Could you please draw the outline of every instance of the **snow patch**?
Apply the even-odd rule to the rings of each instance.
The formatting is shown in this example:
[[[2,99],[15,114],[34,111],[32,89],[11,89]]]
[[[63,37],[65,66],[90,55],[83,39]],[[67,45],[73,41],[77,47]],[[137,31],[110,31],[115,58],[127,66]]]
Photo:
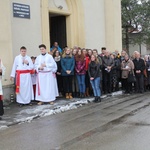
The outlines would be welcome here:
[[[8,128],[10,126],[15,124],[19,124],[27,122],[29,123],[34,119],[38,118],[52,115],[65,112],[70,110],[77,109],[77,108],[87,104],[93,102],[94,98],[95,97],[91,98],[85,99],[87,98],[81,99],[74,99],[71,101],[62,100],[60,101],[55,101],[57,102],[53,105],[44,105],[29,107],[31,108],[26,108],[22,110],[15,114],[15,116],[12,122],[5,121],[1,121],[2,125],[1,123],[0,130],[2,130]],[[109,95],[102,95],[101,97],[102,99],[106,99],[110,97],[111,96],[115,96],[123,94],[122,90],[117,92],[115,92]]]
[[[1,127],[0,125],[0,130],[4,130],[4,129],[8,128],[8,126],[2,125]]]
[[[16,122],[20,124],[21,123],[27,122],[31,122],[32,120],[36,118],[48,116],[60,113],[65,112],[69,110],[77,109],[77,108],[87,104],[93,101],[93,98],[89,99],[85,99],[79,100],[75,102],[71,102],[71,103],[64,105],[60,105],[59,107],[59,105],[52,108],[52,106],[50,105],[44,105],[38,106],[35,108],[33,108],[22,110],[18,113],[18,115],[14,120],[14,122]],[[27,117],[28,116],[23,116],[23,114],[31,115],[33,116]]]
[[[27,117],[19,119],[15,119],[15,122],[19,123],[30,122],[34,119],[38,117],[38,115],[34,115],[36,116]]]
[[[60,113],[65,112],[69,110],[77,109],[77,108],[89,103],[90,102],[94,101],[92,100],[94,99],[90,99],[86,100],[88,99],[84,99],[79,101],[78,101],[70,103],[70,104],[59,106],[56,107],[52,110],[44,110],[40,115],[40,117],[43,117],[51,115]]]
[[[124,93],[122,91],[119,91],[112,93],[112,96],[122,95]]]

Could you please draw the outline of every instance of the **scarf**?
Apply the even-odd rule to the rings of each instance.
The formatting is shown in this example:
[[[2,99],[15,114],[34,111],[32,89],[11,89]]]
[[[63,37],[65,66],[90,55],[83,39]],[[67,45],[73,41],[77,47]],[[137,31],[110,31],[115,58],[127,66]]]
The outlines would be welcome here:
[[[54,57],[55,62],[56,62],[60,61],[61,57],[59,55],[58,57]]]

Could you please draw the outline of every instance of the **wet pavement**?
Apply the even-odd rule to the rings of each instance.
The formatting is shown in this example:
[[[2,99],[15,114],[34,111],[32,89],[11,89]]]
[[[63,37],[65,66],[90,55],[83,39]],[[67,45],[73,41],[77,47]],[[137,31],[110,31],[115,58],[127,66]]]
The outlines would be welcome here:
[[[8,114],[13,115],[17,118],[21,119],[21,117],[27,118],[33,116],[37,113],[38,117],[34,119],[23,120],[19,120],[21,124],[12,125],[8,125],[5,130],[0,130],[0,150],[149,150],[150,144],[150,92],[142,94],[120,95],[104,98],[101,103],[92,103],[92,98],[84,101],[77,100],[73,100],[74,102],[63,101],[59,102],[53,106],[46,105],[38,106],[24,106],[28,108],[18,108],[17,106],[18,111],[11,112],[13,111],[9,109],[8,110],[9,113],[4,116],[3,125],[5,126],[7,122],[15,122],[14,120],[10,121],[10,117],[5,123]],[[39,113],[37,107],[43,107]],[[68,106],[68,112],[65,106]],[[57,110],[56,112],[52,111],[53,110]],[[69,110],[70,106],[72,110]],[[16,116],[20,114],[20,117]],[[46,110],[44,113],[44,108]],[[47,110],[52,109],[49,111]]]
[[[84,105],[92,102],[93,100],[93,98],[83,99],[75,98],[71,100],[66,100],[62,98],[58,98],[55,102],[54,105],[50,105],[49,103],[45,103],[44,105],[37,105],[38,102],[37,101],[33,101],[31,102],[32,106],[30,105],[25,105],[21,107],[16,103],[10,103],[5,105],[4,107],[5,113],[2,117],[2,120],[0,120],[0,130],[2,130],[11,126],[22,123],[26,122],[30,122],[35,119],[42,117],[53,115],[55,114],[64,112],[69,110],[76,109]]]

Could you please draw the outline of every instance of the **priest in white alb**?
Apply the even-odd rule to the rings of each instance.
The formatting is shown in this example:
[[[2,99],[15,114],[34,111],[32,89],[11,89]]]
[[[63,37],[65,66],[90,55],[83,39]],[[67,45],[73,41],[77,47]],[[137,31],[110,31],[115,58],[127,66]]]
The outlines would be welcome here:
[[[46,46],[44,44],[40,44],[42,45],[39,45],[39,50],[40,48],[41,53],[36,59],[35,64],[35,68],[37,72],[36,95],[36,100],[40,101],[39,102],[38,104],[40,105],[44,103],[45,102],[49,102],[47,103],[53,104],[55,99],[56,99],[56,96],[58,96],[58,92],[56,79],[54,79],[55,77],[54,70],[57,70],[57,66],[56,63],[51,55],[46,52]]]
[[[24,46],[20,48],[20,55],[16,56],[14,61],[11,74],[11,78],[10,78],[13,82],[14,78],[16,82],[16,100],[20,105],[21,106],[25,104],[30,104],[31,100],[35,99],[34,98],[32,83],[31,74],[33,69],[33,65],[32,61],[30,57],[26,55],[27,51],[25,47]]]

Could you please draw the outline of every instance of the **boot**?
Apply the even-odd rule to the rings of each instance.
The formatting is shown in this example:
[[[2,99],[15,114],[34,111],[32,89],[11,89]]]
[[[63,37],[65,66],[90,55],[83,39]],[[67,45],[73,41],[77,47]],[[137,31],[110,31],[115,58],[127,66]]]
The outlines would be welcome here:
[[[77,99],[78,98],[80,98],[80,93],[78,91],[76,94]]]
[[[99,102],[101,102],[101,97],[97,97],[97,102],[96,100],[97,104]]]
[[[69,99],[70,99],[74,98],[72,97],[72,93],[69,93]]]
[[[85,94],[83,92],[82,94],[82,98],[85,98]]]
[[[98,101],[98,97],[96,95],[95,98],[93,102],[97,103],[96,102]]]
[[[42,105],[44,103],[40,101],[39,103],[38,101],[38,105]]]
[[[77,96],[76,92],[72,92],[72,96],[74,97],[78,97]]]
[[[67,92],[66,95],[66,99],[69,99],[69,96]]]
[[[81,92],[79,98],[82,98],[82,94]]]

